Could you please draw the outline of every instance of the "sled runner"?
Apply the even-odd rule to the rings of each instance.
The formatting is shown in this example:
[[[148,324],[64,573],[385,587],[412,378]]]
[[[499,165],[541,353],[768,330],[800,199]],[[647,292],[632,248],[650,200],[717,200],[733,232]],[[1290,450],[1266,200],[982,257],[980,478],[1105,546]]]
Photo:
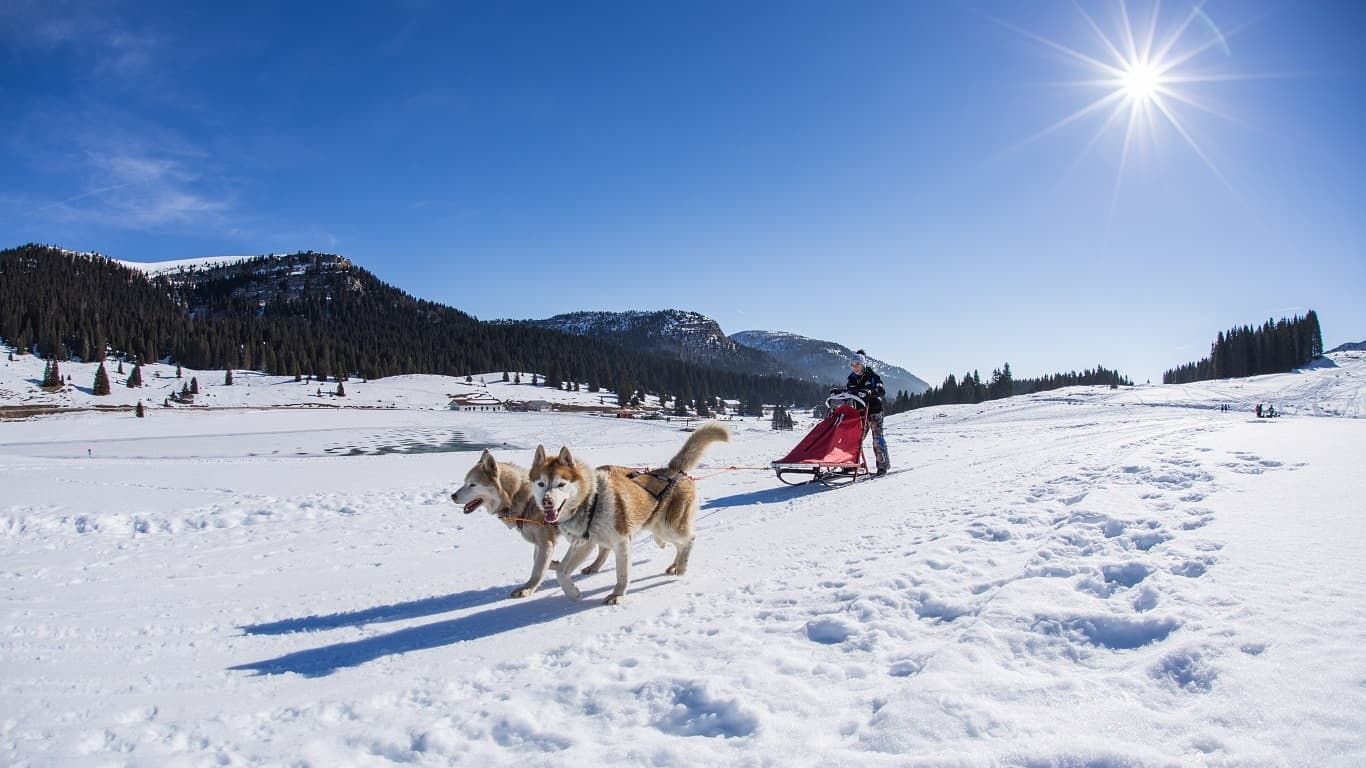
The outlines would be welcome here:
[[[826,400],[831,414],[812,429],[788,455],[771,463],[780,481],[792,485],[819,482],[829,486],[843,485],[869,475],[869,469],[863,451],[862,445],[867,423],[865,402],[857,396],[849,393],[835,393]],[[798,482],[797,477],[807,478]]]

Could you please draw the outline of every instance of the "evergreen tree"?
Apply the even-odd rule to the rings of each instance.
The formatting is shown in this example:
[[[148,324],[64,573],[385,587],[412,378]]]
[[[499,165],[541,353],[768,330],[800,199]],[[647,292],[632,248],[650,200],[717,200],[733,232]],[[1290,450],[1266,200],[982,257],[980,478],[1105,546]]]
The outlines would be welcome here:
[[[510,381],[509,373],[505,370],[502,375],[502,382],[506,383]]]
[[[1236,378],[1269,373],[1287,372],[1308,363],[1322,355],[1322,341],[1316,313],[1310,309],[1305,316],[1278,320],[1269,319],[1259,327],[1243,326],[1218,333],[1207,358],[1166,371],[1163,377],[1164,383],[1182,383],[1219,378]]]
[[[233,374],[232,369],[227,369],[225,375],[224,386],[233,386]]]
[[[136,404],[135,410],[135,414],[137,418],[145,418],[145,412],[143,403],[140,399]]]
[[[131,372],[128,376],[126,383],[129,388],[141,387],[143,383],[140,364],[135,364]]]
[[[44,388],[56,388],[62,386],[62,381],[57,361],[54,358],[46,362],[41,386]]]
[[[198,395],[200,392],[199,386],[197,381],[197,377],[192,377],[190,383],[189,387],[189,391],[191,395]]]
[[[514,384],[520,385],[521,381],[520,372],[514,374]]]
[[[473,380],[471,375],[467,374],[465,377],[465,383],[468,384],[472,384]]]
[[[336,390],[335,395],[339,397],[345,397],[346,394],[343,383],[339,381]]]
[[[96,396],[105,396],[111,394],[111,386],[109,376],[103,362],[101,362],[95,374],[93,386],[93,394]]]
[[[177,363],[176,370],[176,378],[179,379],[183,378],[183,373],[181,365]]]

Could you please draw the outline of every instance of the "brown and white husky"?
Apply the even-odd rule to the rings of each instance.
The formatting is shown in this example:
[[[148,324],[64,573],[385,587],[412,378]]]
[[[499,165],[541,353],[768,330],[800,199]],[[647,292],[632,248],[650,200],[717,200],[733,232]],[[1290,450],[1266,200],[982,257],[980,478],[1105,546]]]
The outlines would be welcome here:
[[[527,470],[512,463],[497,462],[486,448],[476,465],[467,472],[462,487],[450,497],[468,514],[482,508],[498,518],[510,528],[515,528],[525,540],[535,545],[532,574],[528,582],[511,593],[509,597],[520,598],[532,594],[542,582],[548,566],[558,565],[551,561],[559,532],[555,525],[546,523],[544,516],[534,497]],[[609,552],[608,547],[602,547],[596,560],[582,572],[595,573],[600,570]]]
[[[551,459],[540,445],[537,449],[530,474],[534,502],[547,522],[558,524],[559,531],[570,539],[572,545],[555,570],[559,582],[568,598],[578,600],[581,592],[569,579],[575,568],[597,547],[610,547],[615,553],[617,583],[606,604],[618,604],[624,597],[629,581],[631,539],[640,530],[650,531],[659,545],[674,544],[677,556],[665,573],[682,576],[686,571],[694,539],[693,526],[698,507],[694,482],[686,473],[695,466],[710,443],[729,441],[729,431],[714,421],[695,430],[666,468],[648,474],[615,465],[593,468],[574,458],[565,446]]]

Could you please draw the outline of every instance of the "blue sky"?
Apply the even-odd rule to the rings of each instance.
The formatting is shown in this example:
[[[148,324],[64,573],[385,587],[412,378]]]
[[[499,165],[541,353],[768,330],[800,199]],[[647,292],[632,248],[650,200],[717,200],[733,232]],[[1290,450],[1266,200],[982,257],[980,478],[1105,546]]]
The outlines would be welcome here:
[[[0,94],[8,114],[0,142],[0,243],[46,242],[138,261],[307,249],[339,252],[407,291],[486,317],[539,317],[580,309],[691,308],[716,318],[725,330],[781,329],[842,342],[905,366],[930,381],[1008,361],[1019,376],[1105,364],[1142,381],[1204,354],[1219,329],[1317,308],[1328,345],[1366,339],[1366,151],[1361,135],[1366,106],[1365,4],[1210,0],[1177,37],[1166,62],[1196,52],[1168,73],[1166,105],[1181,129],[1147,103],[1124,151],[1129,95],[1045,132],[1117,87],[1076,54],[1109,62],[1106,39],[1125,55],[1124,13],[1141,50],[1154,6],[1148,2],[1024,2],[460,3],[18,3],[0,7]],[[1193,5],[1166,0],[1155,19],[1158,44],[1182,26]]]

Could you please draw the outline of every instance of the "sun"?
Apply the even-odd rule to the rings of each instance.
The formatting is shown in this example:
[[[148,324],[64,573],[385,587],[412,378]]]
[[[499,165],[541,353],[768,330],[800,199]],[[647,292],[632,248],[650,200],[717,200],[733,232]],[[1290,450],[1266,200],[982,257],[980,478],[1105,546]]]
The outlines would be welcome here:
[[[1223,74],[1192,70],[1192,61],[1215,49],[1229,55],[1228,35],[1222,33],[1197,2],[1171,25],[1161,25],[1160,0],[1151,0],[1146,17],[1136,18],[1129,11],[1130,0],[1114,0],[1118,12],[1117,27],[1109,33],[1077,3],[1073,4],[1093,36],[1089,45],[1068,46],[999,19],[993,21],[1053,50],[1089,75],[1086,79],[1056,83],[1066,88],[1091,90],[1093,97],[1080,108],[1020,143],[1018,148],[1082,120],[1101,120],[1100,128],[1081,152],[1085,156],[1108,133],[1122,130],[1123,137],[1111,208],[1117,203],[1121,181],[1133,147],[1146,139],[1156,145],[1161,128],[1177,135],[1191,151],[1234,195],[1238,194],[1187,127],[1185,110],[1196,110],[1238,123],[1207,105],[1190,90],[1195,84],[1275,76]]]
[[[1126,69],[1120,79],[1122,87],[1131,104],[1142,105],[1154,99],[1162,89],[1162,77],[1158,69],[1149,64],[1141,62],[1134,62]]]

